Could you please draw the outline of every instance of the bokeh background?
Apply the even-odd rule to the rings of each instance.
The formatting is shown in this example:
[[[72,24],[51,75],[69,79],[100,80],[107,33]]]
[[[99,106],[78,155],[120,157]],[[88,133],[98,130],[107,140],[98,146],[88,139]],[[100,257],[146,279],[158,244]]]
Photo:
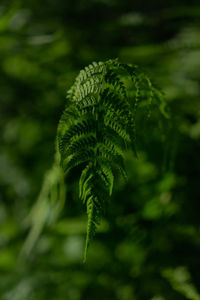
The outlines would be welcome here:
[[[0,299],[5,300],[111,300],[165,300],[200,299],[200,97],[200,0],[166,0],[117,0],[42,0],[1,0],[0,5],[0,184]],[[39,193],[44,175],[53,163],[57,125],[66,101],[66,93],[81,68],[93,61],[105,60],[117,57],[124,63],[132,63],[141,66],[164,91],[170,118],[166,119],[158,112],[153,112],[148,122],[142,118],[137,121],[138,160],[128,151],[126,158],[128,177],[127,183],[118,178],[107,213],[89,250],[87,263],[83,265],[83,254],[86,226],[86,216],[85,209],[78,199],[77,176],[68,179],[65,205],[57,218],[49,218],[40,208],[35,220],[39,222],[44,219],[35,241],[34,246],[29,255],[25,255],[22,249],[31,229],[29,215]]]

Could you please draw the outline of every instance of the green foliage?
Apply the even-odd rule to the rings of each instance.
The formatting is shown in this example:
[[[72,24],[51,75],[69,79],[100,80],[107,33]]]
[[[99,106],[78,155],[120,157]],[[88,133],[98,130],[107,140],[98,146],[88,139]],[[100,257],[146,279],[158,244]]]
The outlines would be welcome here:
[[[45,1],[1,0],[0,5],[0,124],[1,131],[0,156],[0,294],[1,300],[111,300],[173,300],[198,299],[200,292],[199,254],[200,250],[199,219],[200,203],[200,107],[199,94],[200,72],[200,0],[182,1],[131,1],[127,0]],[[147,93],[148,82],[139,76],[138,81],[122,72],[118,77],[124,82],[131,106],[135,112],[133,136],[136,141],[138,160],[131,151],[127,151],[123,141],[110,130],[104,138],[106,143],[114,145],[115,152],[123,155],[126,172],[126,181],[115,170],[113,176],[112,201],[106,202],[107,211],[102,216],[91,246],[86,264],[82,265],[87,218],[84,211],[88,206],[78,199],[78,180],[86,163],[74,168],[64,180],[67,184],[65,205],[59,207],[59,201],[40,192],[44,177],[50,193],[51,180],[47,173],[58,174],[49,166],[52,164],[57,123],[65,104],[65,90],[70,88],[76,75],[81,69],[92,61],[103,61],[110,57],[118,57],[121,62],[133,63],[144,68],[151,78],[151,84],[155,80],[165,93],[165,102],[160,102],[164,95],[158,90]],[[166,102],[170,112],[170,120],[162,118],[156,104],[162,109]],[[65,121],[70,123],[71,118],[75,113],[73,104],[69,112],[70,101],[66,100],[68,114]],[[28,248],[27,237],[36,227],[32,246]],[[134,106],[136,92],[135,84],[141,84],[141,89],[137,92],[138,105]],[[46,200],[38,203],[38,194],[42,195]],[[87,98],[89,106],[96,98]],[[62,210],[55,222],[53,216]],[[92,135],[89,142],[95,142]],[[22,249],[25,241],[26,251]]]
[[[21,252],[21,256],[25,255],[29,255],[43,229],[45,224],[50,224],[54,222],[58,216],[65,202],[66,194],[66,186],[64,180],[64,176],[62,168],[60,166],[60,156],[57,150],[55,156],[54,163],[51,169],[45,174],[41,189],[35,204],[33,206],[28,217],[25,222],[27,227],[28,225],[31,229],[25,242]]]
[[[79,197],[87,207],[88,223],[84,262],[86,259],[88,247],[95,234],[97,225],[98,225],[107,204],[108,197],[112,194],[114,179],[114,174],[117,169],[126,177],[124,165],[124,157],[125,151],[131,147],[135,152],[136,116],[138,103],[143,103],[143,106],[149,106],[159,93],[157,89],[153,86],[149,78],[135,66],[123,64],[116,59],[103,62],[94,62],[80,72],[71,88],[69,90],[67,96],[68,102],[63,114],[59,123],[57,139],[61,156],[61,164],[66,174],[72,169],[76,167],[81,167],[81,174],[79,182]],[[129,91],[132,92],[129,96]]]
[[[191,282],[191,276],[189,272],[186,268],[182,267],[179,267],[175,269],[168,269],[163,271],[163,275],[166,279],[167,278],[174,290],[178,291],[180,293],[185,296],[186,299],[197,300],[199,300],[200,299],[200,295],[197,291],[195,287]]]

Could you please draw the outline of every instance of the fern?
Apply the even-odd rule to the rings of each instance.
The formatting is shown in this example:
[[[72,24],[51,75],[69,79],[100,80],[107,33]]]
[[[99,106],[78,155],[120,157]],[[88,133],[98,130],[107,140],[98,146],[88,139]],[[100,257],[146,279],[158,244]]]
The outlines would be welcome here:
[[[145,100],[147,105],[151,105],[152,101],[161,101],[163,114],[165,113],[163,104],[162,95],[151,82],[149,78],[135,66],[122,64],[117,60],[109,60],[105,62],[93,63],[80,72],[67,94],[68,101],[58,126],[57,138],[61,157],[61,164],[66,174],[76,167],[81,168],[79,184],[79,196],[87,208],[88,221],[86,242],[84,260],[86,260],[88,248],[99,224],[106,205],[106,201],[112,193],[114,181],[114,174],[116,169],[119,169],[122,175],[126,176],[123,162],[125,150],[131,147],[135,153],[136,131],[136,116],[138,105]],[[132,91],[128,97],[130,87]],[[127,83],[128,77],[130,82]],[[146,115],[149,116],[150,112]]]

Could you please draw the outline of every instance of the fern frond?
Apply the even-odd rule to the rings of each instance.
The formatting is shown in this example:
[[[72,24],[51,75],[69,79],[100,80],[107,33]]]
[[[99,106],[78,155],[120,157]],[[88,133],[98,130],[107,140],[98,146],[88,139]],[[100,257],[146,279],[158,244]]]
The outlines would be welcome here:
[[[85,252],[84,258],[86,259],[88,247],[91,240],[94,236],[104,210],[104,205],[111,195],[113,190],[114,178],[115,169],[119,169],[123,176],[126,177],[124,165],[124,154],[127,148],[131,147],[135,152],[136,134],[136,115],[140,104],[150,106],[154,99],[159,100],[162,107],[162,96],[146,75],[136,66],[128,65],[121,63],[116,59],[103,62],[93,63],[81,70],[74,83],[67,94],[68,104],[62,116],[59,124],[57,137],[61,156],[61,163],[65,173],[78,166],[82,168],[81,175],[79,181],[79,197],[87,207],[88,222]],[[127,86],[127,78],[130,78],[129,83]]]

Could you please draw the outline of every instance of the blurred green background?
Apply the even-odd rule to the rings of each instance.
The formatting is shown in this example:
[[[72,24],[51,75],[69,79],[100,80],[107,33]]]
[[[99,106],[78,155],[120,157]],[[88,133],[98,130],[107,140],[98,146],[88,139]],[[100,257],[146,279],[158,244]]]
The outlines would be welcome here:
[[[200,0],[169,0],[165,1],[155,0],[78,0],[40,0],[1,0],[0,6],[0,192],[0,300],[7,300],[112,300],[165,300],[200,299],[200,98]],[[105,60],[117,57],[124,63],[132,63],[141,66],[155,80],[165,93],[170,119],[164,119],[157,111],[153,111],[150,120],[137,119],[138,160],[128,151],[126,158],[128,178],[127,183],[118,178],[111,201],[95,239],[89,250],[87,264],[82,264],[86,225],[85,209],[78,199],[77,175],[68,179],[66,202],[57,220],[47,222],[28,257],[21,250],[30,230],[29,213],[36,200],[41,187],[44,175],[53,163],[57,125],[66,101],[66,93],[80,69],[93,61]],[[42,220],[39,212],[37,220]]]

